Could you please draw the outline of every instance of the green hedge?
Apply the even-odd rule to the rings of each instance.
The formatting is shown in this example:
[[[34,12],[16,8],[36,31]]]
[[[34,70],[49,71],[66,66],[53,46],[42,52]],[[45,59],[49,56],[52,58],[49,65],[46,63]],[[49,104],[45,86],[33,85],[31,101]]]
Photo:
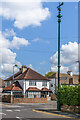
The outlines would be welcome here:
[[[61,105],[80,105],[80,85],[78,86],[74,86],[76,87],[70,86],[64,86],[60,88],[57,92],[57,99],[59,99]]]

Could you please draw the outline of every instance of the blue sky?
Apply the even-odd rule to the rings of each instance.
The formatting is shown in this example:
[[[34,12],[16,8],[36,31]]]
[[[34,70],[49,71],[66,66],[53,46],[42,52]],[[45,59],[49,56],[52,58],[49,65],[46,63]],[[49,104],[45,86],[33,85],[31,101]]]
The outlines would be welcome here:
[[[43,9],[48,8],[50,13],[50,16],[44,20],[42,22],[41,20],[41,25],[39,26],[32,25],[26,26],[21,29],[17,27],[14,26],[14,21],[16,20],[6,19],[3,15],[2,22],[2,31],[4,34],[6,28],[7,29],[10,31],[12,28],[16,35],[16,37],[27,39],[30,44],[27,46],[22,46],[18,49],[13,48],[15,49],[10,48],[10,50],[14,53],[16,53],[16,58],[14,58],[22,64],[20,65],[25,65],[29,66],[31,64],[33,69],[39,72],[44,75],[47,72],[51,70],[51,67],[53,63],[50,60],[51,56],[55,55],[57,50],[58,50],[58,41],[57,37],[58,27],[58,17],[57,19],[58,9],[57,11],[58,2],[43,2],[45,3],[41,3]],[[61,13],[63,17],[61,19],[61,47],[66,44],[68,45],[70,41],[71,43],[78,42],[78,3],[76,2],[64,2],[64,5],[60,8],[62,9]],[[7,39],[10,41],[12,41],[13,37],[14,36],[9,36],[5,39]],[[71,66],[71,63],[70,64]],[[65,65],[66,67],[66,64]]]

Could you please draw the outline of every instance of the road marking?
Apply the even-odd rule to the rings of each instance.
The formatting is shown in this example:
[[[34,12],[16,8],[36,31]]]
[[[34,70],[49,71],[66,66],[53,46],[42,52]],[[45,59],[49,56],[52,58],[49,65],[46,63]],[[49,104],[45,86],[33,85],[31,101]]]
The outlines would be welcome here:
[[[53,115],[62,117],[69,118],[73,118],[75,117],[71,117],[63,115],[57,114],[46,112],[35,110],[33,109],[32,111],[41,113]]]
[[[5,110],[11,112],[13,111],[11,110]]]
[[[22,120],[21,117],[16,117],[17,119]]]
[[[23,107],[25,106],[20,106],[12,105],[6,104],[2,104],[3,106],[12,107]]]
[[[22,111],[20,110],[13,110],[16,111]]]
[[[0,113],[0,114],[7,115],[4,113]]]

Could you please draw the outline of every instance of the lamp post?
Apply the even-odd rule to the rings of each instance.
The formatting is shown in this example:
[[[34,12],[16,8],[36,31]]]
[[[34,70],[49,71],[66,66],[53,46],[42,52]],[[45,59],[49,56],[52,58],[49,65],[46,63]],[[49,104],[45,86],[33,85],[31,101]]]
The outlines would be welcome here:
[[[58,16],[57,14],[58,20],[58,91],[60,87],[60,66],[61,68],[60,63],[60,24],[62,15],[61,14],[61,6],[63,5],[63,1],[61,4],[59,1],[59,6],[57,7],[58,9]],[[57,110],[60,110],[60,102],[61,101],[57,100]]]
[[[14,81],[14,67],[17,67],[19,65],[15,64],[13,67],[13,83]]]

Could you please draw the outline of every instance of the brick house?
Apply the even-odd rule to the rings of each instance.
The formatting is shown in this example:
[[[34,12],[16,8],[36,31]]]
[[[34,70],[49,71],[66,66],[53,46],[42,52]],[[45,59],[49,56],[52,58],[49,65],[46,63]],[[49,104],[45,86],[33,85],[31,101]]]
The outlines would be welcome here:
[[[69,71],[67,72],[71,74],[61,73],[60,76],[60,82],[61,86],[65,85],[69,86],[67,85],[74,86],[79,84],[79,75],[75,74],[72,75],[72,71]],[[51,80],[50,83],[50,88],[53,93],[55,93],[57,89],[58,83],[58,73],[57,72],[55,73],[49,77],[47,77]]]
[[[15,97],[19,97],[19,95],[22,96],[22,95],[26,98],[34,98],[36,94],[37,98],[43,97],[42,96],[44,97],[45,95],[49,96],[49,94],[51,91],[49,88],[49,81],[51,81],[47,78],[43,76],[37,72],[31,69],[32,68],[27,68],[24,64],[20,69],[19,72],[15,73],[13,78],[13,76],[12,76],[6,79],[5,82],[5,86],[6,86],[3,90],[4,93],[9,93],[10,95],[14,95]]]

